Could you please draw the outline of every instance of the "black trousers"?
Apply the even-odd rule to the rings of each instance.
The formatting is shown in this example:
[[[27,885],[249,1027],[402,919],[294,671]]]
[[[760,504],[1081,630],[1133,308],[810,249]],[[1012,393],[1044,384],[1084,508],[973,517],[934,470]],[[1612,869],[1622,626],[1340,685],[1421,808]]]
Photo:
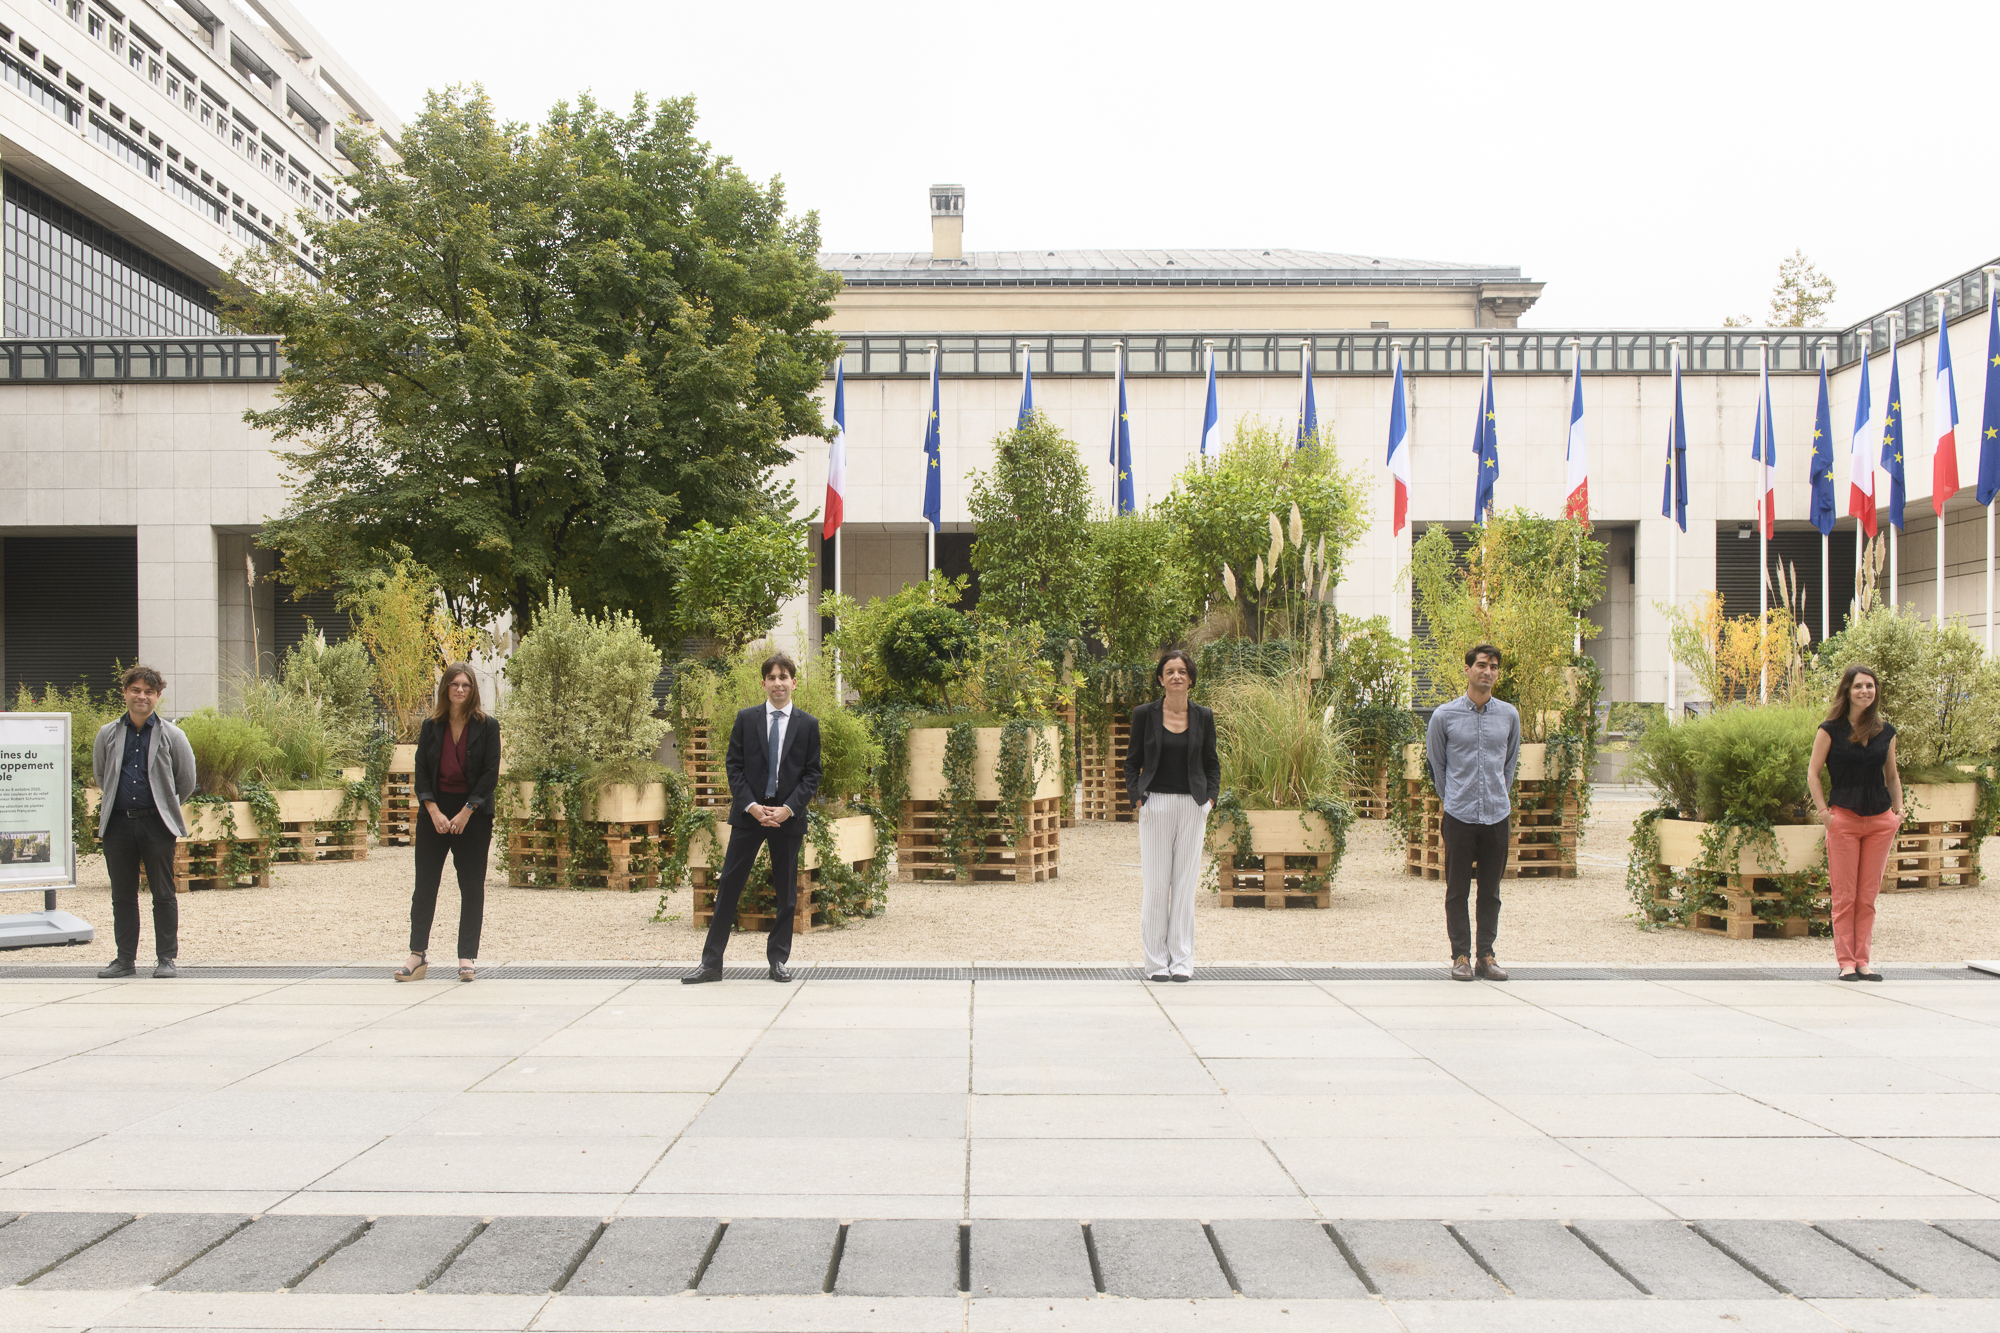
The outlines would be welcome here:
[[[138,882],[142,866],[151,892],[156,958],[170,960],[178,957],[178,907],[174,874],[176,836],[154,809],[134,812],[114,811],[102,840],[106,867],[111,883],[116,957],[129,963],[136,959],[140,933]]]
[[[428,810],[419,809],[415,822],[415,885],[411,905],[410,951],[421,953],[428,948],[444,863],[448,853],[454,864],[461,899],[457,957],[476,960],[483,920],[484,889],[493,825],[491,805],[478,807],[461,834],[449,835],[437,833]],[[438,792],[435,803],[439,811],[451,819],[466,805],[467,794]]]
[[[1445,905],[1446,922],[1453,958],[1463,955],[1482,957],[1493,952],[1501,906],[1500,887],[1509,852],[1510,821],[1488,824],[1466,823],[1446,813],[1441,816],[1446,888]],[[1468,911],[1469,886],[1476,872],[1478,883],[1477,913],[1478,947],[1474,954]]]
[[[774,965],[788,962],[793,936],[793,920],[797,899],[797,870],[805,826],[804,817],[794,817],[777,829],[754,823],[748,828],[730,825],[730,838],[717,886],[714,910],[701,957],[701,967],[719,969],[736,917],[739,901],[760,847],[769,843],[774,893],[774,919],[767,939],[767,961]]]

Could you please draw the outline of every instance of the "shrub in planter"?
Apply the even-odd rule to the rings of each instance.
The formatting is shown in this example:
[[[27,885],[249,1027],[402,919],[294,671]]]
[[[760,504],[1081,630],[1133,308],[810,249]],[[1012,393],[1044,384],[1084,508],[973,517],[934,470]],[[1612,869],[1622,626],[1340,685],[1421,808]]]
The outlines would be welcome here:
[[[1302,671],[1273,676],[1245,672],[1228,680],[1213,696],[1223,791],[1217,801],[1211,846],[1230,840],[1238,858],[1288,851],[1317,852],[1329,838],[1333,857],[1322,873],[1329,881],[1343,857],[1352,813],[1342,796],[1351,777],[1349,736],[1333,708],[1318,702]],[[1299,830],[1287,841],[1280,825],[1269,833],[1286,844],[1259,846],[1253,835],[1252,811],[1295,811]]]
[[[864,706],[910,703],[894,683],[880,653],[881,644],[891,627],[911,608],[923,606],[955,607],[963,596],[967,583],[965,576],[951,577],[934,570],[925,582],[908,584],[890,598],[874,598],[863,604],[844,594],[826,593],[821,600],[820,615],[835,619],[835,629],[825,637],[824,648],[829,656],[837,658],[843,679]]]
[[[952,707],[950,686],[973,654],[978,639],[968,617],[953,609],[933,604],[908,608],[887,627],[877,652],[892,684],[907,701]]]
[[[1841,673],[1852,663],[1865,663],[1879,674],[1882,713],[1898,728],[1898,759],[1904,768],[1931,767],[1991,757],[2000,743],[2000,663],[1988,658],[1979,637],[1954,620],[1941,624],[1880,605],[1872,605],[1822,648],[1812,677],[1810,698],[1830,700]]]

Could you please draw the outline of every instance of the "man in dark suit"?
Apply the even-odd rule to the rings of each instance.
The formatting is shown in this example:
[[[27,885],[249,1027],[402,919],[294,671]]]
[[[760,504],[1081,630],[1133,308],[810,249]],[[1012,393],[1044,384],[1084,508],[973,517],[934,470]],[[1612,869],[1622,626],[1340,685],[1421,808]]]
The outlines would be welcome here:
[[[791,705],[798,669],[788,656],[774,652],[761,666],[766,703],[739,711],[727,746],[726,769],[731,788],[730,835],[699,969],[681,979],[684,985],[721,980],[724,952],[735,921],[739,900],[760,847],[768,844],[776,902],[767,947],[770,980],[787,983],[797,891],[797,868],[806,826],[807,810],[821,779],[820,730],[816,719]]]

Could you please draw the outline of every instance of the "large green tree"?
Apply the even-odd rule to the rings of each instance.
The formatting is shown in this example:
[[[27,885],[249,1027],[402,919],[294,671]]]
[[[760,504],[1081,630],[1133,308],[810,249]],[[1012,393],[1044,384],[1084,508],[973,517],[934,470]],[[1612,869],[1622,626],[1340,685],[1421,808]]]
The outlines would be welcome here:
[[[671,542],[700,518],[728,527],[759,514],[789,516],[790,489],[770,486],[771,469],[791,459],[787,438],[826,434],[814,393],[839,344],[815,326],[829,314],[839,278],[819,268],[817,216],[787,217],[781,183],[758,184],[696,137],[693,100],[668,100],[616,116],[583,96],[536,127],[500,122],[478,88],[435,92],[400,141],[398,163],[355,146],[354,218],[300,220],[321,258],[319,280],[309,282],[275,252],[250,255],[237,267],[228,316],[238,326],[282,335],[286,364],[275,407],[246,418],[292,447],[292,501],[263,539],[284,552],[288,580],[306,587],[331,585],[402,548],[437,575],[456,613],[471,619],[509,610],[520,628],[531,625],[551,583],[569,590],[579,606],[629,613],[657,638],[673,626],[677,584]]]
[[[995,437],[993,469],[975,476],[966,504],[979,529],[970,560],[980,579],[979,609],[1019,626],[1035,622],[1052,631],[1074,628],[1084,617],[1091,546],[1091,500],[1089,478],[1074,443],[1043,414],[1036,411],[1028,423]]]

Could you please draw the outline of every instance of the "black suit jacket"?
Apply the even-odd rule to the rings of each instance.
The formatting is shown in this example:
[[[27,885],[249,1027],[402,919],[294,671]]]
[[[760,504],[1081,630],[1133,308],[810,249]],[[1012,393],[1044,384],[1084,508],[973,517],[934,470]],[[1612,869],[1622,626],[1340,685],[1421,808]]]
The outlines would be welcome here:
[[[775,802],[765,802],[769,773],[767,707],[761,704],[741,710],[735,717],[726,754],[726,768],[731,790],[730,825],[745,828],[759,826],[757,820],[746,813],[748,805],[774,803],[787,806],[792,812],[784,830],[803,835],[806,809],[816,793],[821,779],[821,746],[818,720],[794,705],[787,724],[780,759]]]
[[[499,775],[501,746],[499,722],[490,713],[479,721],[468,723],[466,770],[470,788],[467,804],[475,809],[491,807]],[[435,802],[437,798],[437,772],[443,740],[448,733],[448,724],[427,717],[422,724],[414,761],[414,787],[419,802]]]
[[[1143,803],[1152,774],[1156,772],[1164,726],[1160,699],[1137,705],[1131,716],[1131,732],[1125,764],[1126,796],[1135,808]],[[1199,805],[1217,799],[1221,778],[1213,711],[1208,707],[1190,702],[1188,735],[1190,746],[1188,772],[1190,795]]]

